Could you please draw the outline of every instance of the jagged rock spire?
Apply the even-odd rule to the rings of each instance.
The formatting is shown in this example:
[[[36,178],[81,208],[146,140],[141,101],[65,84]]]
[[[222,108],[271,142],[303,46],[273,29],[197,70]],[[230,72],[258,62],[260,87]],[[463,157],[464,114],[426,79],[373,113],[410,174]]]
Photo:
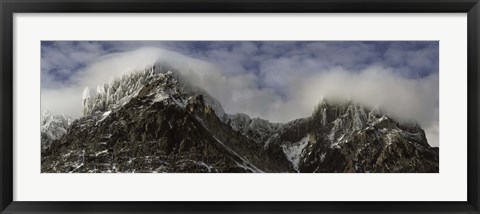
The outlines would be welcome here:
[[[149,77],[153,76],[154,71],[153,66],[149,66],[143,70],[126,74],[118,78],[110,78],[109,83],[97,87],[96,91],[94,92],[88,87],[86,87],[83,93],[82,104],[83,108],[82,112],[84,116],[88,115],[96,111],[106,111],[110,110],[127,102],[141,89]]]

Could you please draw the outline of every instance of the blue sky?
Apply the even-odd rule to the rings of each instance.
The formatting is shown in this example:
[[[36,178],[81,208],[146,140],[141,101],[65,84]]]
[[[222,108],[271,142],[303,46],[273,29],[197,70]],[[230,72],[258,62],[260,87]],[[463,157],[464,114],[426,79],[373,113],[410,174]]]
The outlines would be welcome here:
[[[70,76],[97,60],[102,56],[114,53],[129,51],[144,47],[159,47],[178,52],[189,56],[223,65],[226,72],[248,72],[258,75],[264,75],[260,70],[270,68],[276,64],[280,65],[282,59],[288,59],[299,63],[311,61],[317,62],[309,67],[297,69],[307,69],[311,72],[319,72],[333,66],[341,66],[351,71],[355,72],[375,64],[394,69],[398,74],[410,78],[417,78],[427,76],[438,71],[438,42],[434,41],[407,42],[403,41],[351,42],[346,41],[310,42],[280,41],[276,42],[248,41],[243,42],[235,41],[220,42],[208,41],[177,42],[173,41],[94,41],[43,41],[41,47],[42,55],[42,87],[51,87],[56,84],[68,82]]]
[[[153,64],[157,60],[167,61],[192,76],[192,81],[209,92],[213,96],[219,99],[228,113],[241,112],[278,122],[285,122],[296,118],[308,116],[321,98],[351,99],[370,106],[380,106],[388,112],[400,119],[415,120],[428,129],[438,138],[438,87],[439,65],[439,43],[435,41],[255,41],[43,41],[41,45],[41,68],[42,110],[48,110],[54,113],[67,114],[78,117],[81,111],[81,93],[86,86],[92,87],[107,82],[109,77],[116,76]]]

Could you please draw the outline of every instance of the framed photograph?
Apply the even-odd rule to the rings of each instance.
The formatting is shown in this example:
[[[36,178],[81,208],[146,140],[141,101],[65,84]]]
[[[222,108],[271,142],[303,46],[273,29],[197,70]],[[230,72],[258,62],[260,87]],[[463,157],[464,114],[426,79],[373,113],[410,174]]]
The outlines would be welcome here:
[[[323,212],[328,213],[382,212],[409,213],[480,213],[479,200],[478,92],[479,88],[479,5],[477,0],[389,1],[302,1],[280,0],[223,2],[206,0],[192,1],[57,1],[39,0],[35,1],[1,1],[1,122],[0,133],[1,213],[208,213],[212,212],[273,213]]]

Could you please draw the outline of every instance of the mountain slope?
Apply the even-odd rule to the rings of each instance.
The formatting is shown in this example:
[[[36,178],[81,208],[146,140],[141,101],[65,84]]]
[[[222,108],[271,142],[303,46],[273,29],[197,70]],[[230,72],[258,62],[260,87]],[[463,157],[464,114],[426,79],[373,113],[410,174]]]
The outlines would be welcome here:
[[[179,77],[172,72],[162,73],[155,69],[143,72],[137,81],[142,81],[143,76],[146,76],[143,86],[131,91],[126,96],[106,105],[102,105],[106,99],[100,98],[91,103],[86,96],[86,115],[73,123],[69,132],[56,142],[50,149],[45,152],[42,167],[42,172],[201,172],[280,172],[289,170],[287,161],[274,161],[261,153],[261,146],[237,132],[219,118],[214,108],[219,109],[221,105],[211,104],[215,101],[212,97],[205,101],[204,91],[192,90],[193,87],[179,82]],[[104,92],[99,92],[95,97],[102,97]]]

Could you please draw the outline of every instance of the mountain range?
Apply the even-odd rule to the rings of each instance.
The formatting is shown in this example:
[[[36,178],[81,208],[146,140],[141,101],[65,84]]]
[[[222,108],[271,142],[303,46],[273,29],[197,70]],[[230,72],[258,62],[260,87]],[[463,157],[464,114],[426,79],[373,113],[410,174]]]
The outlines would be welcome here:
[[[432,147],[428,144],[424,131],[418,124],[400,122],[385,114],[378,108],[368,108],[353,101],[333,102],[325,99],[317,105],[311,116],[284,123],[273,123],[260,118],[253,118],[243,113],[227,114],[219,101],[200,88],[191,84],[175,68],[163,63],[158,63],[145,69],[111,79],[108,83],[97,87],[96,91],[86,88],[82,97],[83,116],[73,121],[61,116],[42,114],[42,158],[41,169],[43,173],[58,172],[62,173],[101,172],[184,172],[188,173],[207,172],[287,172],[350,173],[363,172],[424,173],[439,172],[439,151],[437,147]],[[47,123],[43,121],[57,121]]]

